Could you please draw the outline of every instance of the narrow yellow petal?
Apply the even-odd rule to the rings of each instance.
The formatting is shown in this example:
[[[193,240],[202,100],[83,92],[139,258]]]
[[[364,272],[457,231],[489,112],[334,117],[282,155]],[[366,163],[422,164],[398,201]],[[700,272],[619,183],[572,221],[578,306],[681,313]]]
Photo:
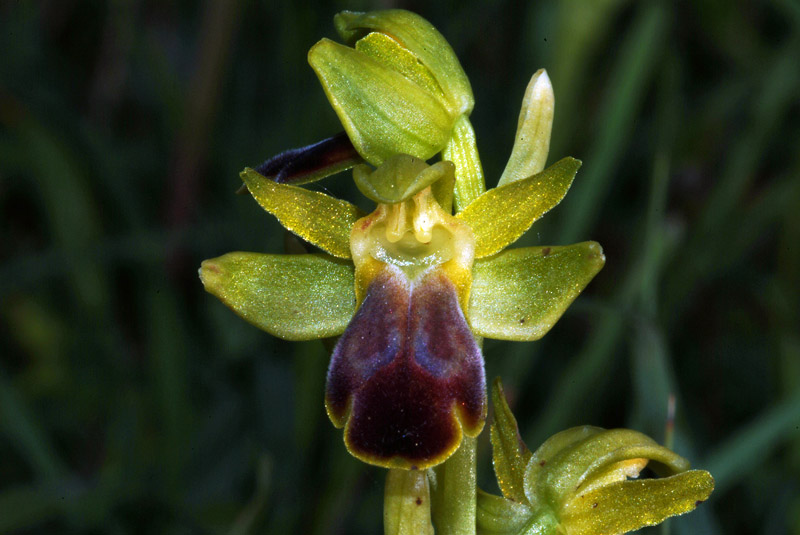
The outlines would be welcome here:
[[[247,167],[240,175],[248,189],[259,204],[267,211],[276,217],[283,226],[300,237],[334,256],[341,258],[350,258],[350,232],[356,221],[364,215],[357,207],[345,201],[337,199],[325,194],[294,186],[276,183]]]
[[[572,183],[581,162],[568,156],[536,175],[489,190],[475,200],[456,216],[471,226],[476,238],[476,259],[495,254],[515,241],[538,219],[562,200]]]
[[[486,191],[483,171],[476,145],[475,132],[467,116],[462,114],[456,121],[451,137],[442,151],[442,159],[452,161],[455,167],[454,204],[456,212],[463,210]]]

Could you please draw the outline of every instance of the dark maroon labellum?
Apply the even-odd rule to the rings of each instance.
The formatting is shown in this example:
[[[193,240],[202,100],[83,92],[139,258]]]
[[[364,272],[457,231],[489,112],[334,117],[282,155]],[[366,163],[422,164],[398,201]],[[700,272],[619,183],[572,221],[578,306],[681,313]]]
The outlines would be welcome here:
[[[328,373],[326,401],[331,418],[338,427],[346,423],[345,440],[351,453],[364,461],[386,467],[423,468],[437,464],[447,458],[458,446],[464,433],[474,437],[482,428],[486,406],[485,382],[482,356],[459,306],[455,287],[441,270],[433,269],[412,284],[399,269],[389,266],[371,282],[363,303],[335,348]]]

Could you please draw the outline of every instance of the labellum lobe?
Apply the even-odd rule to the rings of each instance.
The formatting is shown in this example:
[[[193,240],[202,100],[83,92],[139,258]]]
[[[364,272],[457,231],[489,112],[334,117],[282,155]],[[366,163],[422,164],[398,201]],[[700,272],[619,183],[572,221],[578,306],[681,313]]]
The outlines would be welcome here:
[[[485,382],[482,355],[462,313],[456,288],[441,267],[432,268],[412,281],[396,266],[385,264],[369,285],[363,303],[334,350],[328,374],[326,400],[328,413],[335,426],[345,426],[345,443],[352,454],[365,462],[391,468],[423,469],[440,463],[457,449],[464,433],[475,437],[482,428],[486,410]]]

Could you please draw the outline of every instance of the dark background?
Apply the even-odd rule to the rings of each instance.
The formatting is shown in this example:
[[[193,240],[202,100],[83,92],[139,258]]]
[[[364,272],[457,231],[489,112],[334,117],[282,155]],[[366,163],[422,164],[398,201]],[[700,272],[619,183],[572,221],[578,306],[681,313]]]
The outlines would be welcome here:
[[[307,49],[323,36],[336,38],[331,19],[338,10],[406,7],[431,20],[452,44],[472,82],[477,104],[472,115],[489,187],[495,184],[510,152],[524,86],[537,67],[549,69],[558,102],[550,162],[570,154],[585,162],[566,200],[528,233],[520,245],[553,245],[595,239],[604,245],[608,264],[551,333],[538,343],[485,342],[487,377],[502,376],[528,445],[534,448],[553,432],[578,424],[632,427],[665,441],[666,399],[672,392],[678,401],[674,449],[717,477],[717,489],[708,503],[669,526],[675,534],[800,533],[800,71],[800,4],[794,0],[677,2],[608,0],[453,2],[214,2],[117,0],[0,2],[0,533],[311,533],[381,533],[382,472],[351,459],[322,408],[327,352],[319,342],[286,343],[252,328],[203,291],[196,274],[200,260],[234,250],[281,252],[285,232],[247,196],[237,196],[238,171],[283,150],[313,142],[341,130],[306,60]],[[366,205],[345,173],[314,186]],[[487,437],[481,436],[480,485],[494,492]]]

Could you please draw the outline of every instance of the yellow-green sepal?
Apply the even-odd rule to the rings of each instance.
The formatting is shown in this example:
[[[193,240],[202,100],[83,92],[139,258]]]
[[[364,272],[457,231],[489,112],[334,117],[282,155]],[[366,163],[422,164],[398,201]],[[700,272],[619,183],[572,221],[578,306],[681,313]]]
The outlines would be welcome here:
[[[398,46],[408,51],[420,67],[410,67],[414,70],[424,68],[436,82],[439,87],[449,110],[453,115],[469,114],[474,104],[474,99],[469,81],[454,52],[444,37],[428,21],[416,14],[405,10],[386,10],[363,13],[344,11],[334,17],[335,27],[344,41],[352,45],[371,32],[377,32],[395,41]],[[394,63],[390,58],[386,63]],[[407,70],[406,66],[397,68]]]
[[[492,384],[491,398],[493,407],[493,423],[490,429],[490,435],[492,446],[494,468],[497,480],[504,497],[517,503],[528,504],[524,491],[524,479],[526,468],[533,453],[525,445],[519,433],[517,422],[506,401],[499,376]]]
[[[322,85],[327,97],[337,114],[355,148],[365,160],[377,166],[394,154],[408,154],[426,160],[442,150],[450,136],[455,118],[436,96],[374,58],[355,49],[324,39],[311,48],[308,58]]]
[[[246,168],[240,175],[248,189],[257,202],[268,212],[275,216],[283,226],[303,239],[336,257],[343,258],[350,258],[350,233],[355,222],[364,215],[357,207],[346,201],[337,199],[325,194],[290,185],[280,184],[266,178],[250,168]]]
[[[605,259],[602,249],[596,242],[584,242],[567,246],[537,247],[510,249],[489,258],[474,261],[468,316],[471,328],[476,335],[496,339],[526,341],[539,339],[554,325],[567,308],[604,265]]]
[[[714,487],[714,480],[708,472],[703,470],[690,470],[666,478],[620,481],[573,497],[562,509],[560,516],[560,524],[568,529],[569,535],[594,535],[600,533],[611,535],[623,534],[648,526],[657,525],[670,517],[687,513],[695,509],[697,505],[707,499]]]
[[[200,267],[200,277],[206,289],[244,319],[261,329],[286,340],[308,340],[340,335],[345,330],[355,311],[354,268],[352,264],[323,254],[277,255],[243,252],[232,252],[217,258],[205,260]]]
[[[560,202],[568,191],[581,164],[579,160],[567,156],[536,175],[492,189],[481,195],[455,216],[469,224],[475,234],[476,242],[475,258],[481,258],[495,254],[517,240],[534,222]]]

